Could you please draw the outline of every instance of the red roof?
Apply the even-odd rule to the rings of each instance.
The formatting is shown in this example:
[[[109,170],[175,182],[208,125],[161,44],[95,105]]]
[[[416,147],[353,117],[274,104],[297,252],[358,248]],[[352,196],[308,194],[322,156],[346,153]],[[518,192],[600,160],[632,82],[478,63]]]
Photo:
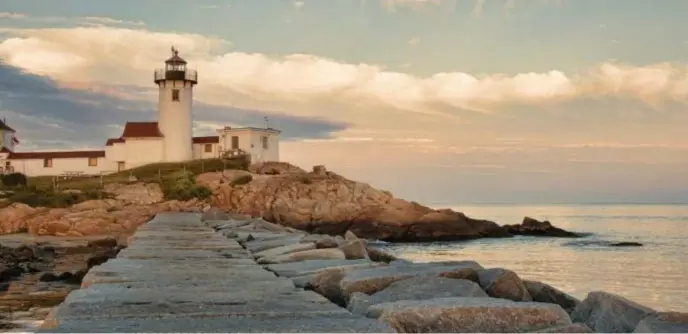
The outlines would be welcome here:
[[[23,160],[30,159],[44,159],[77,158],[101,158],[105,157],[105,151],[55,151],[53,152],[12,152],[9,154],[7,159]]]
[[[12,153],[12,151],[7,148],[8,147],[2,146],[1,145],[0,152],[1,153]]]
[[[106,142],[106,146],[111,146],[115,143],[123,143],[126,141],[122,138],[108,138]]]
[[[206,144],[219,143],[219,136],[204,136],[200,137],[193,137],[192,139],[192,143],[195,144]]]
[[[159,129],[157,122],[126,122],[121,138],[158,138],[163,136]]]

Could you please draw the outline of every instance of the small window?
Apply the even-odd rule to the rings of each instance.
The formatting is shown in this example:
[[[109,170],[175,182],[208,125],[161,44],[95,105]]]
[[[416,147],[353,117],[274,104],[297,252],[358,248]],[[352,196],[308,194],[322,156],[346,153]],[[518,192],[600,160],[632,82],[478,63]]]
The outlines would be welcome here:
[[[212,152],[212,144],[205,144],[204,147],[204,152],[208,153]]]
[[[48,168],[52,167],[53,163],[52,159],[50,158],[46,159],[44,159],[44,168]]]
[[[88,161],[88,166],[97,166],[98,162],[97,158],[89,158]]]
[[[239,147],[239,137],[237,136],[232,136],[231,139],[231,149],[238,149]]]
[[[179,89],[173,89],[172,92],[172,101],[180,101],[180,93]]]
[[[263,149],[268,149],[269,145],[268,147],[268,137],[266,136],[262,136],[262,145]]]

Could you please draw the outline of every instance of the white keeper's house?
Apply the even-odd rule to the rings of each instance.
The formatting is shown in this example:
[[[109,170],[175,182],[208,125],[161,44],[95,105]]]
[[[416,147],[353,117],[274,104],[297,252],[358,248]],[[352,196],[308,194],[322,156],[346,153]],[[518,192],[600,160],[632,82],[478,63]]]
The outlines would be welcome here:
[[[20,152],[15,150],[19,142],[16,131],[8,125],[5,119],[0,120],[0,173],[19,172],[32,176],[75,174],[96,175],[120,171],[151,163],[176,162],[231,156],[238,154],[248,154],[252,163],[268,161],[279,161],[279,139],[281,131],[272,128],[240,127],[227,127],[217,130],[217,136],[194,137],[192,133],[192,124],[193,88],[199,82],[196,70],[187,69],[187,62],[179,56],[177,51],[173,48],[171,58],[165,61],[165,67],[154,71],[154,81],[159,88],[159,96],[157,122],[127,122],[120,137],[106,139],[104,150],[58,151],[50,151]]]

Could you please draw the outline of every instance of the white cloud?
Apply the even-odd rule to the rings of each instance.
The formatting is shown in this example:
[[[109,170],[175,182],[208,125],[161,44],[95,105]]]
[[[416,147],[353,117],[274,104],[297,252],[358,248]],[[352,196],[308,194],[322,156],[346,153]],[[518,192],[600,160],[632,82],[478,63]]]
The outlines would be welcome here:
[[[418,9],[430,5],[439,5],[446,0],[381,0],[382,6],[386,9],[392,11],[399,7],[406,7],[414,9]]]
[[[294,1],[293,5],[298,8],[299,8],[305,5],[305,2],[300,0],[296,1]]]
[[[21,13],[5,12],[0,12],[0,19],[21,19],[26,18],[26,15]]]
[[[688,96],[688,66],[673,64],[658,64],[637,67],[615,63],[604,63],[585,73],[571,75],[555,70],[539,73],[529,72],[512,75],[495,74],[478,76],[458,71],[438,73],[424,77],[388,70],[376,64],[351,64],[313,55],[295,54],[279,57],[270,57],[259,53],[223,52],[229,42],[199,35],[164,33],[109,27],[59,29],[9,30],[16,36],[0,43],[0,57],[10,64],[34,73],[47,75],[60,81],[88,81],[106,83],[150,85],[149,77],[153,68],[160,67],[171,45],[177,46],[188,61],[200,71],[206,90],[233,92],[265,101],[292,101],[301,102],[326,101],[347,104],[379,105],[407,111],[438,115],[432,108],[439,105],[457,107],[479,111],[491,111],[512,103],[550,103],[583,96],[615,96],[655,103],[667,100],[685,101]]]
[[[92,16],[82,17],[82,23],[101,25],[99,24],[106,25],[124,25],[143,26],[146,24],[141,21],[128,21],[115,19],[108,17]]]

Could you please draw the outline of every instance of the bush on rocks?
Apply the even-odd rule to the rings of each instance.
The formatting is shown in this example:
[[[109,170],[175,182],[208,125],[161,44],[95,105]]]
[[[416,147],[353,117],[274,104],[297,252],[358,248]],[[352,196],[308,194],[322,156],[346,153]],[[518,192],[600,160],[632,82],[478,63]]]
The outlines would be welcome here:
[[[90,200],[112,198],[112,194],[96,189],[89,189],[78,192],[63,192],[53,189],[42,189],[29,187],[31,188],[21,189],[14,192],[7,198],[8,203],[22,203],[34,207],[64,208]]]
[[[165,200],[174,200],[187,201],[193,199],[206,199],[212,195],[212,191],[207,187],[202,185],[196,184],[195,175],[191,172],[185,171],[171,175],[168,179],[162,182],[161,186]]]
[[[4,187],[16,187],[21,186],[25,187],[27,184],[27,178],[24,174],[20,173],[16,172],[18,173],[14,173],[4,174],[0,179],[0,181]]]

